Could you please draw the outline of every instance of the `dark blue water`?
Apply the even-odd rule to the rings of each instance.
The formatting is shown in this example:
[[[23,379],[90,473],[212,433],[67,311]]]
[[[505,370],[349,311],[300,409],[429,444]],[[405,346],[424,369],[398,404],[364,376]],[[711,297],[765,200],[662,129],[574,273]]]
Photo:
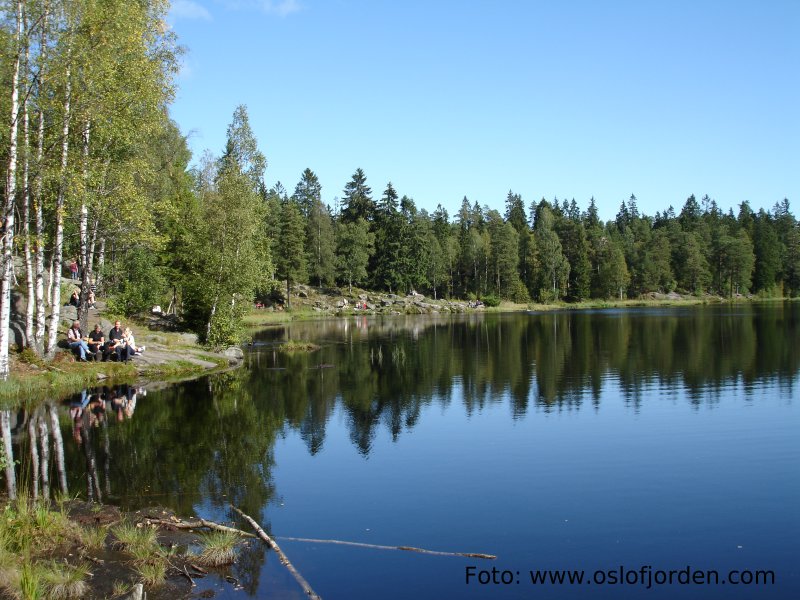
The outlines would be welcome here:
[[[93,428],[98,468],[109,483],[107,499],[133,509],[158,503],[213,519],[230,520],[229,500],[262,522],[296,566],[322,598],[800,598],[800,444],[798,303],[694,308],[371,320],[366,318],[295,324],[257,334],[243,370],[138,395],[132,416],[108,410],[106,422]],[[299,598],[303,595],[272,554],[252,544],[236,568],[247,590],[217,597]],[[332,539],[445,551],[495,554],[495,561],[282,540],[281,536]],[[591,583],[534,585],[530,570],[581,570]],[[86,488],[86,458],[77,444],[66,444],[72,490]],[[284,339],[311,340],[322,346],[318,352],[287,355],[276,351],[273,343]],[[646,588],[648,573],[673,571],[674,584]],[[645,583],[603,585],[621,572]],[[767,584],[735,585],[728,572],[743,579],[764,577]],[[66,416],[64,438],[71,439]]]

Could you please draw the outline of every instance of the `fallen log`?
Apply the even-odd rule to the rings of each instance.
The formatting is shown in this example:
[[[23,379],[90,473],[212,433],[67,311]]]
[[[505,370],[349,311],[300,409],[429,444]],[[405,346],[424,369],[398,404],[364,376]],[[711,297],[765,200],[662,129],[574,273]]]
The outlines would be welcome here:
[[[234,528],[222,525],[218,523],[204,519],[190,520],[192,521],[159,519],[147,517],[143,520],[146,524],[150,524],[168,527],[173,527],[179,529],[197,529],[206,528],[234,534],[245,537],[256,538],[256,535]]]
[[[454,556],[492,560],[496,560],[496,555],[477,553],[451,552],[437,551],[409,546],[395,546],[379,545],[367,543],[328,539],[301,538],[295,537],[279,536],[278,539],[290,541],[309,543],[317,543],[343,545],[373,549],[386,550],[395,550],[415,552],[424,554],[442,556]]]
[[[256,521],[231,504],[230,507],[243,517],[253,528],[261,539],[269,545],[272,550],[276,553],[280,561],[289,571],[300,585],[306,595],[315,600],[321,600],[320,596],[316,594],[308,583],[296,569],[289,560],[274,540],[260,527]]]

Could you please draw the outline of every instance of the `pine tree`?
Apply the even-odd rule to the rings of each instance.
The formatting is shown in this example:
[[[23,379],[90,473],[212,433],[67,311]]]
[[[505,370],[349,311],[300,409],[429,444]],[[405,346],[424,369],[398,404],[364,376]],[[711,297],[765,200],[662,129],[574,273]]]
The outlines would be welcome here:
[[[275,258],[277,276],[286,281],[286,292],[287,308],[291,309],[291,284],[304,282],[307,277],[307,264],[304,250],[305,234],[305,225],[300,208],[297,203],[290,199],[281,203],[279,245],[278,252]]]
[[[311,169],[306,168],[302,174],[301,178],[296,187],[292,197],[298,205],[304,218],[308,219],[315,204],[316,203],[321,203],[321,185],[317,176]]]
[[[536,227],[534,233],[540,269],[539,296],[541,300],[558,299],[566,289],[569,278],[570,265],[563,253],[561,243],[553,228],[554,216],[548,207],[540,205],[536,221]]]
[[[756,218],[752,220],[752,229],[755,258],[755,269],[753,277],[753,289],[757,292],[768,292],[776,286],[781,274],[781,257],[782,251],[780,239],[770,215],[761,209]]]
[[[564,255],[570,266],[566,297],[568,300],[575,301],[581,300],[589,297],[590,291],[591,266],[588,255],[588,243],[583,225],[579,220],[561,219],[556,224],[556,231],[562,246]]]
[[[510,190],[509,191],[506,200],[506,210],[505,217],[506,221],[510,223],[518,233],[520,233],[527,228],[527,218],[523,201],[521,195],[515,194]]]
[[[346,223],[352,223],[363,217],[368,223],[374,218],[375,206],[371,196],[372,192],[371,188],[366,184],[366,177],[362,169],[358,168],[344,189],[343,206],[340,218],[341,222]]]
[[[367,277],[367,266],[371,255],[374,249],[374,234],[369,231],[369,224],[362,218],[354,222],[342,223],[339,227],[336,256],[338,270],[342,279],[346,281],[351,294],[353,282],[357,284],[364,281]]]
[[[376,286],[391,291],[397,291],[403,285],[402,259],[405,246],[403,220],[398,210],[398,194],[389,181],[376,209],[374,225],[376,248],[372,262],[373,279]]]
[[[630,277],[622,248],[612,237],[603,238],[600,249],[599,266],[600,295],[609,298],[618,296],[621,301],[630,282]]]
[[[311,279],[316,281],[318,286],[331,285],[335,282],[335,239],[333,221],[327,207],[320,200],[315,199],[310,210],[306,226],[306,244],[307,262],[309,266],[309,275]]]

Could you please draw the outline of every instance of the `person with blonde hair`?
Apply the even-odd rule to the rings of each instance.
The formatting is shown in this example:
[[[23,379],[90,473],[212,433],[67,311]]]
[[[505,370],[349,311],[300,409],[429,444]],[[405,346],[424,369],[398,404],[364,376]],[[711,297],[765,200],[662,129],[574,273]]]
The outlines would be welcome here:
[[[134,334],[130,328],[126,327],[124,331],[124,336],[123,338],[129,348],[133,349],[135,354],[139,355],[145,350],[145,346],[139,347],[136,346]]]

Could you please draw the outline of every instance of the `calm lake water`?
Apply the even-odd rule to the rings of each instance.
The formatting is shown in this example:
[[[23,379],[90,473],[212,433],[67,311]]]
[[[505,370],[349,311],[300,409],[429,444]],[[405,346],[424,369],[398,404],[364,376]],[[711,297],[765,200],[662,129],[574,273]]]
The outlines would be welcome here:
[[[71,420],[67,412],[83,401],[74,397],[60,407],[70,492],[87,495],[87,464],[97,466],[92,495],[131,509],[159,505],[217,520],[231,520],[230,501],[265,525],[314,589],[326,600],[362,598],[800,598],[800,303],[442,317],[357,318],[299,323],[258,333],[241,370],[141,394],[127,389],[107,390],[104,418]],[[252,543],[234,570],[246,589],[216,597],[303,598],[303,594],[271,553]],[[646,566],[661,571],[717,571],[720,583],[683,585],[601,584]],[[496,554],[495,561],[282,540],[280,536],[332,539],[446,551]],[[534,585],[530,570],[584,570],[588,584]],[[310,340],[322,346],[318,352],[288,355],[275,352],[274,343],[285,339]],[[733,569],[742,581],[760,571],[774,572],[774,585],[735,585],[727,579]]]

